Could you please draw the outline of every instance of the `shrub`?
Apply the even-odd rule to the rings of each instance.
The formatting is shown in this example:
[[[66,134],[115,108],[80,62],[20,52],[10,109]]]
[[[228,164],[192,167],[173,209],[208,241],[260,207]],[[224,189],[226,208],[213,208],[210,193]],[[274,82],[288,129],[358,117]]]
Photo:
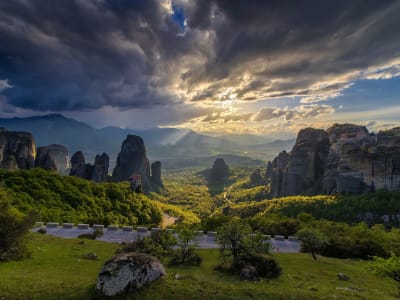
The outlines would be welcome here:
[[[250,255],[242,256],[237,258],[232,265],[233,272],[239,273],[243,267],[250,265],[254,267],[257,271],[259,276],[271,279],[279,277],[282,272],[280,265],[273,258],[269,258],[262,255],[256,255]]]
[[[169,255],[173,254],[173,248],[176,244],[176,239],[170,232],[164,231],[156,232],[151,235],[152,236],[145,237],[135,242],[126,244],[123,247],[119,252],[139,252],[149,254],[154,256],[160,259]]]
[[[374,274],[382,276],[389,276],[393,278],[398,281],[400,281],[400,257],[397,256],[392,252],[389,258],[385,259],[380,257],[374,257],[372,262],[368,263],[367,269],[373,272]]]
[[[12,208],[6,193],[2,191],[0,194],[0,261],[19,260],[30,256],[30,252],[27,246],[27,236],[30,230],[33,226],[37,217],[36,213],[31,211],[31,212],[24,216]]]

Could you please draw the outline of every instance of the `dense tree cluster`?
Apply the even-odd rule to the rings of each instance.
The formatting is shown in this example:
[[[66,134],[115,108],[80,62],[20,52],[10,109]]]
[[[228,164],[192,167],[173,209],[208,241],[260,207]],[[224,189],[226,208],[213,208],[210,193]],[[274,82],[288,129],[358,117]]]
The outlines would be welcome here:
[[[136,225],[141,224],[159,224],[162,218],[161,210],[155,203],[142,194],[132,193],[128,183],[98,183],[71,176],[61,176],[54,173],[38,169],[11,172],[0,170],[0,176],[1,190],[7,191],[12,198],[12,205],[24,214],[33,209],[39,213],[40,220],[45,221],[85,223]]]

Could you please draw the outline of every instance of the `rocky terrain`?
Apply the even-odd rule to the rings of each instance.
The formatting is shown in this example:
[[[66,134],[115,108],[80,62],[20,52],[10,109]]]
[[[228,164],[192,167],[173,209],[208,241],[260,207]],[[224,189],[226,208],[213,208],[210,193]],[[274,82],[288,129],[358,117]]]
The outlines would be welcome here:
[[[270,185],[272,195],[276,197],[301,194],[310,195],[323,192],[328,194],[339,193],[353,193],[357,194],[378,189],[400,190],[400,128],[395,128],[386,131],[382,131],[377,134],[369,133],[366,127],[352,124],[335,124],[325,131],[319,129],[307,128],[300,131],[291,153],[281,152],[272,162],[268,162],[266,176],[267,181]]]

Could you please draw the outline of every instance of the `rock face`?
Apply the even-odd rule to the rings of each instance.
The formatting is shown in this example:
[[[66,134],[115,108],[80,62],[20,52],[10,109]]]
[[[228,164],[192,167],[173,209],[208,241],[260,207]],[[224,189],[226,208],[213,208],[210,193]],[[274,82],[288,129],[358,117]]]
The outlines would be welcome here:
[[[107,181],[108,172],[109,166],[109,157],[105,152],[101,155],[97,154],[95,158],[95,160],[92,171],[91,179],[95,181],[96,182],[103,182]]]
[[[123,142],[119,153],[117,159],[116,166],[113,171],[113,179],[116,181],[121,181],[130,180],[132,175],[140,175],[141,179],[142,185],[146,185],[149,181],[150,177],[150,166],[149,161],[146,154],[146,150],[143,139],[141,137],[134,135],[128,135],[126,139]]]
[[[308,128],[300,131],[295,144],[290,154],[282,151],[273,161],[268,163],[266,175],[267,181],[270,185],[272,195],[276,197],[300,194],[317,194],[323,192],[328,194],[337,193],[360,193],[385,188],[391,190],[400,190],[400,127],[374,134],[370,134],[365,127],[351,124],[335,124],[326,131]]]
[[[144,285],[166,275],[163,265],[154,257],[146,254],[138,253],[124,253],[114,257],[105,263],[100,272],[96,284],[96,290],[106,296],[113,296],[134,291],[140,288]]]
[[[214,161],[210,174],[210,179],[213,181],[220,181],[225,179],[229,177],[230,172],[229,167],[225,162],[223,158],[218,158]]]
[[[85,178],[85,158],[82,152],[81,151],[77,151],[71,158],[71,165],[70,176],[76,176],[81,178]]]
[[[69,166],[69,154],[68,150],[65,146],[56,144],[46,146],[37,148],[37,153],[35,161],[35,167],[39,167],[48,170],[52,170],[64,174],[66,173]]]
[[[82,152],[78,151],[72,156],[71,161],[71,167],[70,176],[76,176],[85,179],[89,180],[93,180],[97,182],[103,182],[107,181],[108,170],[109,166],[109,156],[105,153],[101,154],[103,155],[96,154],[94,165],[88,164],[90,163],[85,163],[85,158]]]
[[[6,169],[10,170],[21,169],[30,169],[34,167],[36,152],[36,148],[34,140],[32,134],[25,132],[13,132],[2,129],[0,131],[0,167]]]
[[[348,124],[340,125],[336,124],[327,130],[331,141],[331,147],[324,176],[324,189],[326,193],[340,193],[344,192],[353,193],[361,193],[367,191],[372,191],[383,188],[391,190],[400,190],[400,128],[396,128],[387,131],[379,132],[377,136],[368,133],[368,131],[365,127]]]
[[[309,194],[317,193],[322,191],[322,178],[324,170],[324,166],[329,150],[329,140],[328,135],[324,130],[309,128],[307,128],[300,131],[293,148],[283,176],[282,189],[282,195]]]
[[[163,186],[163,184],[161,178],[161,166],[162,166],[160,161],[156,161],[151,164],[151,178],[152,182],[159,186]]]
[[[250,185],[255,186],[265,185],[264,184],[264,180],[261,174],[261,170],[259,169],[255,169],[257,170],[254,170],[250,177]]]

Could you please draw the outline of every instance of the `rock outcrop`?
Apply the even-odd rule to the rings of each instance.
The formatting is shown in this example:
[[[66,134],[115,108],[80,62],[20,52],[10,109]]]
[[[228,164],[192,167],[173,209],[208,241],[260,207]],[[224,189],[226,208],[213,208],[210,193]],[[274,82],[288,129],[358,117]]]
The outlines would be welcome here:
[[[274,197],[301,194],[317,194],[323,192],[328,194],[339,193],[360,193],[385,188],[391,190],[400,190],[400,127],[380,132],[376,135],[368,132],[367,127],[350,124],[335,124],[326,131],[308,128],[300,131],[293,149],[289,154],[285,152],[280,153],[273,161],[268,163],[266,177],[271,189],[271,193]]]
[[[126,139],[123,142],[121,148],[117,158],[116,167],[114,168],[112,176],[114,181],[120,181],[131,180],[132,176],[141,176],[141,184],[145,186],[148,184],[150,177],[150,165],[149,161],[147,157],[145,145],[143,140],[141,137],[134,135],[127,135]]]
[[[230,174],[230,170],[228,165],[225,162],[223,158],[218,158],[214,161],[210,174],[210,180],[213,181],[222,181],[228,178]]]
[[[254,170],[250,177],[250,185],[253,186],[257,186],[264,185],[264,180],[261,174],[261,170],[259,169],[255,169],[257,170]]]
[[[91,179],[95,181],[96,182],[103,182],[107,181],[108,172],[109,166],[109,160],[110,160],[109,156],[105,153],[101,155],[97,154],[95,158],[95,160],[92,171]]]
[[[93,180],[97,182],[103,182],[107,181],[108,172],[109,164],[109,156],[105,153],[101,154],[103,155],[96,154],[94,165],[85,162],[85,157],[81,151],[77,151],[71,158],[71,165],[70,176],[76,176],[85,179],[89,180]]]
[[[36,148],[33,136],[29,133],[25,132],[16,132],[8,131],[4,129],[0,129],[0,167],[6,169],[10,170],[21,169],[30,169],[34,167],[35,160],[36,154]]]
[[[158,186],[162,187],[163,185],[161,177],[161,167],[162,165],[160,161],[156,161],[151,164],[151,178],[152,182]]]
[[[155,257],[146,254],[138,253],[126,253],[115,256],[105,263],[100,272],[96,284],[96,290],[106,296],[114,296],[120,294],[132,292],[153,281],[161,277],[167,275],[163,266]]]
[[[70,176],[76,176],[81,178],[85,178],[85,172],[86,174],[85,168],[86,170],[85,163],[85,158],[82,152],[80,151],[76,151],[71,158],[71,165]]]
[[[37,148],[37,153],[35,161],[35,167],[39,167],[48,170],[56,171],[60,173],[65,174],[69,168],[69,154],[68,150],[65,146],[57,144],[54,144],[46,146]]]
[[[307,128],[300,131],[290,155],[283,177],[282,186],[282,195],[310,194],[322,192],[322,177],[323,175],[325,162],[329,152],[329,140],[328,135],[325,131],[320,129]]]

